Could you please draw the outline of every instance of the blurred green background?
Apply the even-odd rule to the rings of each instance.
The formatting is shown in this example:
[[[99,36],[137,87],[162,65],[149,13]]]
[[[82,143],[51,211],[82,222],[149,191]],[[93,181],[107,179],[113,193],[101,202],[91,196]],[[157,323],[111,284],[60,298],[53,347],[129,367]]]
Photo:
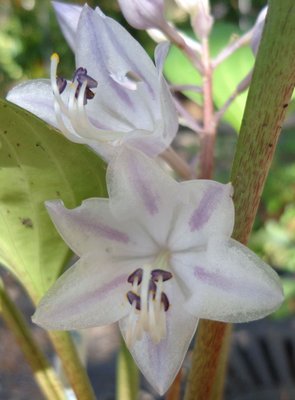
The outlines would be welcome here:
[[[23,80],[48,77],[49,73],[50,56],[54,50],[62,59],[59,67],[60,75],[70,78],[74,70],[74,57],[63,38],[49,1],[23,0],[1,0],[0,7],[0,93],[3,98],[10,87]],[[278,317],[287,316],[295,311],[295,151],[295,116],[291,105],[287,121],[282,133],[274,162],[265,188],[250,245],[257,252],[270,264],[278,270],[283,277],[287,299],[284,305],[277,313]],[[259,12],[266,2],[262,0],[215,0],[211,1],[213,13],[217,22],[212,41],[212,47],[214,54],[229,40],[235,26],[236,33],[240,34],[252,26]],[[221,128],[216,150],[217,162],[216,178],[226,180],[229,174],[237,133],[245,99],[241,97],[232,108]],[[239,73],[244,65],[247,71],[255,61],[249,49],[245,49],[246,53],[241,54],[226,65],[226,70],[216,74],[216,103],[222,102],[228,97],[227,88],[238,83]],[[125,21],[120,13],[116,0],[88,0],[90,6],[100,6],[105,13],[112,16],[125,25],[147,50],[152,55],[154,43],[145,32],[133,30]],[[190,82],[195,80],[194,71],[187,73],[185,64],[178,52],[171,52],[165,71],[169,79],[178,83],[182,73]],[[172,13],[180,27],[186,31],[190,30],[189,21],[176,13]],[[76,4],[83,4],[83,1],[75,1]]]

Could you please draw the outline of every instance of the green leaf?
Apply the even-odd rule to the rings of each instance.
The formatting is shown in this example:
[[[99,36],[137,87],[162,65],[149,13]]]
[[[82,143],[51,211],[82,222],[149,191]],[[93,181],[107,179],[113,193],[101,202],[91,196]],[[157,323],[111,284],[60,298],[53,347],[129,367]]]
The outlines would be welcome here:
[[[67,207],[71,208],[80,204],[83,199],[96,196],[106,196],[105,175],[105,165],[97,156],[84,146],[75,144],[68,141],[59,133],[31,114],[7,102],[0,100],[0,222],[0,262],[14,273],[23,284],[33,299],[37,301],[59,276],[71,256],[70,251],[55,229],[44,207],[44,200],[62,199]]]
[[[243,47],[238,50],[215,69],[213,79],[214,102],[217,108],[220,108],[235,90],[237,86],[249,72],[254,64],[254,57],[249,47]],[[169,81],[175,84],[192,84],[201,85],[201,77],[188,60],[177,47],[172,46],[165,64],[165,73]],[[210,41],[212,56],[216,56],[221,51],[234,35],[240,35],[240,30],[234,25],[220,22],[215,24]],[[234,129],[239,130],[246,101],[247,93],[240,94],[224,115],[223,119],[229,123]],[[201,95],[188,91],[184,93],[191,99],[200,103]]]

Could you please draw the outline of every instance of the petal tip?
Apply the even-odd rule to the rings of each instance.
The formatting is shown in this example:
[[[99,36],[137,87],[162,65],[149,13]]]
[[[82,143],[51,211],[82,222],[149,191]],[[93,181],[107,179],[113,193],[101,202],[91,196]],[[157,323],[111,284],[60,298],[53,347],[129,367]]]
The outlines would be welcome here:
[[[49,212],[50,211],[60,207],[65,208],[64,203],[61,199],[56,199],[58,200],[48,200],[44,202],[46,208]]]

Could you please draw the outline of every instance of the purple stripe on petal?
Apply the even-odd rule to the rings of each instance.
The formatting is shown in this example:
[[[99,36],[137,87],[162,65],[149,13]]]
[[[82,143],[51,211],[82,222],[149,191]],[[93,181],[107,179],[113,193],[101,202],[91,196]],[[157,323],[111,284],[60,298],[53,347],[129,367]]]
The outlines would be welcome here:
[[[88,43],[92,46],[92,53],[96,60],[97,65],[100,65],[104,73],[104,77],[112,88],[125,104],[126,104],[132,108],[135,107],[127,93],[127,91],[123,91],[122,87],[114,82],[109,75],[109,72],[105,62],[107,55],[107,53],[103,47],[103,43],[96,35],[95,20],[94,22],[93,18],[99,18],[98,14],[91,9],[87,9],[87,11],[83,13],[86,16],[89,35]],[[100,23],[104,23],[106,25],[104,21],[100,21]],[[106,26],[103,28],[106,29]]]
[[[194,273],[195,277],[207,284],[217,287],[221,289],[226,290],[232,289],[232,282],[227,278],[217,273],[208,272],[204,267],[196,266],[194,269]]]
[[[205,193],[200,202],[197,208],[193,213],[189,221],[189,225],[192,232],[201,229],[209,220],[211,216],[215,210],[221,197],[223,193],[223,187],[221,186],[215,187],[217,186],[211,186]]]
[[[94,296],[98,299],[96,300],[103,300],[109,293],[110,292],[115,290],[123,284],[126,283],[127,285],[128,274],[123,274],[118,276],[108,283],[103,286],[100,290],[95,293],[94,292]]]
[[[81,310],[86,310],[89,306],[91,307],[95,302],[99,308],[99,302],[105,300],[107,296],[110,296],[113,291],[119,290],[120,286],[126,283],[126,294],[128,290],[127,283],[128,274],[121,274],[99,288],[95,288],[90,291],[85,290],[80,296],[79,294],[79,298],[69,302],[64,301],[60,308],[55,310],[55,316],[57,319],[59,315],[63,315],[66,310],[69,314],[77,312]],[[112,298],[110,297],[110,302]],[[126,299],[127,302],[127,296]]]
[[[124,243],[128,243],[129,241],[129,236],[125,233],[115,229],[103,224],[99,224],[99,223],[93,226],[96,232],[97,232],[106,238],[111,240],[120,242]]]
[[[255,283],[255,281],[249,283],[235,279],[224,276],[216,272],[208,272],[205,268],[197,265],[194,269],[194,276],[201,281],[206,284],[231,293],[239,297],[241,296],[246,297],[253,296],[257,296],[257,293],[267,299],[272,297],[272,290],[268,288],[266,282],[266,286],[259,285]]]
[[[82,217],[73,213],[71,213],[70,218],[75,220],[75,221],[78,225],[82,225],[86,232],[93,233],[94,235],[101,236],[107,239],[123,243],[128,243],[130,240],[128,235],[127,234],[109,226],[99,222],[93,222],[88,218]]]
[[[160,199],[159,195],[152,192],[153,188],[151,184],[145,178],[144,171],[141,171],[141,166],[132,159],[129,159],[129,165],[130,175],[131,179],[136,191],[142,200],[144,206],[149,213],[149,214],[154,215],[159,212],[158,204]]]

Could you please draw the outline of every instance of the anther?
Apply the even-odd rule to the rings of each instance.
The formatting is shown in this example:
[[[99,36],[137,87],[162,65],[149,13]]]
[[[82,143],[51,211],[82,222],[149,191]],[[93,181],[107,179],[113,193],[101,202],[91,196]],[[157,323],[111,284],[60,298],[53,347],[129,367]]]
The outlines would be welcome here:
[[[85,96],[84,100],[84,104],[86,104],[88,98],[88,100],[94,99],[93,98],[95,94],[94,94],[91,89],[96,88],[98,85],[97,81],[93,78],[88,75],[87,73],[87,69],[82,67],[78,67],[73,76],[72,82],[78,81],[78,85],[76,90],[75,97],[78,98],[81,88],[84,82],[86,82],[86,87],[84,96]]]
[[[156,270],[151,271],[152,280],[155,282],[158,282],[160,278],[161,276],[163,281],[164,282],[171,279],[173,277],[172,273],[169,272],[164,270],[158,269],[154,269]]]
[[[59,93],[62,94],[65,89],[67,85],[67,82],[65,78],[57,76],[56,79],[56,81]]]
[[[82,67],[79,67],[75,72],[72,81],[73,83],[76,79],[81,86],[84,82],[85,81],[87,81],[87,87],[91,89],[94,88],[96,88],[98,84],[96,80],[88,75],[87,74],[87,69]]]
[[[161,294],[161,303],[162,303],[164,307],[164,311],[166,312],[169,308],[170,304],[167,296],[163,291]]]
[[[141,310],[141,301],[140,296],[131,291],[130,290],[127,294],[127,298],[129,302],[132,306],[133,302],[135,302],[135,307],[137,310]]]
[[[133,284],[136,277],[137,279],[137,285],[141,284],[143,275],[143,270],[142,268],[138,268],[130,275],[129,276],[127,280],[129,284],[130,283]]]

